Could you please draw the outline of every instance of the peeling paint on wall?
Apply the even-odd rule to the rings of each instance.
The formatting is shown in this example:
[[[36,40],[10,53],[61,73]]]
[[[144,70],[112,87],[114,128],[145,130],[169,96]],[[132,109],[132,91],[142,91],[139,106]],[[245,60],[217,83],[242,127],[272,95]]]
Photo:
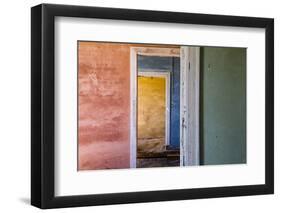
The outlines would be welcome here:
[[[78,153],[79,157],[78,164],[78,169],[81,170],[125,168],[129,168],[130,164],[129,156],[130,142],[129,138],[130,130],[130,46],[125,44],[100,43],[94,42],[78,42],[79,72],[78,71],[79,86],[79,146]]]
[[[80,41],[78,44],[78,82],[79,86],[78,109],[78,170],[111,169],[126,168],[130,168],[130,47],[175,47],[170,45],[150,45],[117,43],[89,42]]]
[[[130,47],[147,47],[148,45],[93,42],[78,42],[78,170],[130,168]],[[215,164],[246,163],[246,55],[246,49],[238,48],[219,48],[203,47],[201,53],[201,97],[201,136],[201,165]],[[140,56],[138,60],[138,70],[144,72],[148,70],[171,72],[170,109],[170,145],[177,149],[179,142],[179,89],[180,59],[173,57]],[[163,151],[165,146],[165,106],[149,114],[158,116],[139,117],[138,142],[138,151],[159,152]],[[154,95],[147,100],[150,112],[160,102],[153,99],[159,95],[155,95],[156,91],[151,91],[146,95]],[[157,166],[178,165],[178,163],[163,162],[154,159]],[[155,163],[145,161],[140,162],[143,167],[150,166]],[[163,154],[169,155],[176,150],[170,147]],[[147,88],[139,88],[138,93],[145,92]],[[150,123],[152,117],[158,118]],[[164,111],[164,116],[159,115]],[[157,82],[151,85],[157,86]],[[146,143],[148,139],[151,143]],[[156,47],[157,45],[149,45]]]
[[[139,76],[138,79],[138,147],[138,152],[159,152],[164,151],[165,147],[165,125],[166,93],[166,82],[165,78],[161,77],[149,77]]]
[[[170,82],[170,89],[171,87],[170,96],[170,102],[171,100],[170,107],[170,142],[169,147],[175,149],[179,148],[180,142],[180,57],[168,57],[154,56],[138,55],[138,71],[141,72],[169,72],[171,77]]]

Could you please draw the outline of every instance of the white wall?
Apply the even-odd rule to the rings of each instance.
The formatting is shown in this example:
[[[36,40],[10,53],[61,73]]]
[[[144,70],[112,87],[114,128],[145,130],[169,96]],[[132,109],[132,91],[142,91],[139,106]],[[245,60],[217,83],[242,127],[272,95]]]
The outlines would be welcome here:
[[[30,7],[42,2],[34,0],[24,1],[1,1],[1,16],[0,20],[1,24],[0,69],[1,74],[0,81],[0,98],[1,96],[0,125],[1,132],[0,165],[1,170],[0,183],[0,212],[38,212],[39,210],[29,205],[30,187]],[[280,168],[281,156],[281,146],[279,142],[281,139],[281,134],[278,130],[281,126],[281,98],[280,94],[281,88],[281,75],[278,71],[281,67],[280,61],[276,59],[275,66],[276,73],[275,80],[275,107],[276,111],[275,116],[275,154],[276,170],[275,195],[195,200],[189,201],[180,201],[156,203],[95,207],[91,207],[67,209],[68,212],[90,212],[94,211],[107,212],[159,211],[168,212],[174,211],[183,212],[234,212],[252,212],[256,211],[261,212],[273,212],[277,210],[280,205],[281,195],[281,172]],[[159,0],[149,1],[142,0],[136,1],[127,0],[119,1],[109,0],[105,1],[83,0],[77,1],[71,0],[67,1],[65,0],[51,1],[45,0],[44,3],[76,4],[97,6],[116,7],[143,9],[166,10],[188,12],[218,14],[252,16],[271,17],[275,17],[275,59],[280,58],[281,52],[280,37],[281,39],[281,18],[280,7],[277,0],[256,1],[234,0],[236,1],[214,0],[210,1],[196,0],[190,1],[186,0],[182,1],[178,0],[168,1]],[[65,212],[65,209],[52,210],[50,211]]]

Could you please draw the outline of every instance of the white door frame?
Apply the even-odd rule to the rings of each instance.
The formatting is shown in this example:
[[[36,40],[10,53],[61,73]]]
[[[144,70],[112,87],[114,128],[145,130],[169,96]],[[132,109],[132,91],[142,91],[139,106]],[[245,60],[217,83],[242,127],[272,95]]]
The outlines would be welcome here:
[[[152,71],[144,71],[146,72],[140,71],[142,72],[138,72],[138,76],[153,77],[160,77],[165,78],[165,109],[165,145],[169,145],[170,143],[170,72],[164,71],[156,71],[158,72]]]
[[[180,135],[181,139],[180,144],[180,162],[181,166],[192,166],[199,165],[199,144],[200,146],[199,137],[199,94],[200,62],[199,64],[200,56],[200,47],[195,47],[181,46],[181,78],[180,101]]]
[[[137,55],[162,56],[173,56],[182,58],[180,67],[181,71],[180,107],[180,138],[180,165],[182,166],[199,165],[199,67],[199,47],[195,47],[181,46],[181,48],[169,48],[147,47],[131,47],[130,56],[130,64],[131,68],[130,77],[130,95],[131,99],[130,104],[130,168],[136,168],[137,146]]]
[[[180,55],[180,48],[169,48],[147,47],[131,47],[130,52],[130,70],[131,68],[130,77],[130,100],[131,98],[130,105],[130,167],[132,168],[136,168],[137,148],[137,55],[158,56],[171,56],[169,57],[175,56],[179,57]]]

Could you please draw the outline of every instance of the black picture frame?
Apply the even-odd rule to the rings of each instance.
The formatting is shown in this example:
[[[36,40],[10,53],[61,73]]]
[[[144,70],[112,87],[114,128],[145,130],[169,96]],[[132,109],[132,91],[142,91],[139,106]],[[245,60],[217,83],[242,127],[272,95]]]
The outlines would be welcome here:
[[[46,4],[42,4],[31,8],[31,204],[37,207],[44,209],[49,208],[70,207],[98,205],[130,203],[147,202],[220,197],[253,195],[270,194],[274,193],[274,20],[269,18],[244,17],[172,12],[139,10],[117,9],[97,7],[74,6]],[[265,184],[257,185],[216,187],[210,188],[187,189],[156,191],[105,194],[64,196],[56,197],[54,194],[55,184],[54,179],[55,177],[54,162],[55,108],[54,61],[55,57],[54,30],[54,21],[57,16],[71,17],[92,18],[156,22],[226,26],[231,26],[257,28],[264,28],[266,33],[265,63],[266,104],[265,134]]]

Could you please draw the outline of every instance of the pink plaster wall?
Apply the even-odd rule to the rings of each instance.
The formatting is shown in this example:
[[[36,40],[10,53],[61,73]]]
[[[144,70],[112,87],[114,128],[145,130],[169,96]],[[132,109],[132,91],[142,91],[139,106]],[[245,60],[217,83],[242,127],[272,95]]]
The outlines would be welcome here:
[[[104,169],[129,168],[130,164],[130,139],[129,141],[130,130],[130,46],[125,44],[101,43],[97,42],[78,42],[79,69],[78,73],[79,87],[79,117],[78,124],[79,128],[78,151],[78,169],[83,170]]]

